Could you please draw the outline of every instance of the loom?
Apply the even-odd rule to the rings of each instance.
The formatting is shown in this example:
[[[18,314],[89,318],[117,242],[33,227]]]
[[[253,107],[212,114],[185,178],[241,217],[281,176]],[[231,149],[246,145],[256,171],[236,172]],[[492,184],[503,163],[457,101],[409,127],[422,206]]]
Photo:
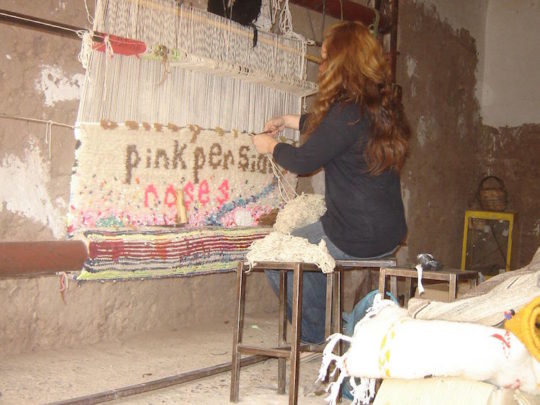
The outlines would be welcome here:
[[[87,38],[82,57],[87,73],[78,116],[78,122],[98,122],[103,119],[121,122],[128,120],[153,123],[173,123],[180,126],[196,124],[203,128],[235,129],[240,131],[259,132],[268,118],[286,113],[300,113],[303,97],[315,92],[315,84],[306,81],[306,42],[259,31],[257,46],[253,47],[253,30],[216,15],[182,5],[172,0],[98,0],[93,27],[94,31],[107,33],[103,44],[89,45]]]
[[[316,92],[316,85],[306,80],[306,42],[296,37],[286,37],[259,31],[257,45],[253,45],[253,30],[217,15],[182,5],[173,0],[97,0],[92,33],[84,33],[80,59],[86,71],[75,132],[78,143],[72,180],[68,232],[86,239],[91,254],[80,279],[93,279],[181,275],[232,270],[249,245],[233,243],[235,232],[241,232],[247,240],[262,238],[269,232],[257,226],[257,218],[283,205],[281,182],[296,186],[296,177],[289,173],[275,173],[275,167],[253,148],[249,133],[260,133],[269,117],[301,112],[304,97]],[[287,142],[296,143],[298,134],[290,129],[282,139]],[[181,215],[179,201],[184,201],[188,216]],[[177,228],[180,216],[189,223],[183,228]],[[95,32],[105,33],[99,42],[93,40]],[[188,271],[183,257],[190,257]],[[133,249],[138,244],[146,248],[142,250]]]

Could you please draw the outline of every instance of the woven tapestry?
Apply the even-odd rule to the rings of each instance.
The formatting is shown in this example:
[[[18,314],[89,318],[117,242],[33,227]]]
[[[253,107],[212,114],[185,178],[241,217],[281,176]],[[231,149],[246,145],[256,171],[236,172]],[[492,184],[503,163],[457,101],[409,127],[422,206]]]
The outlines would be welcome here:
[[[232,271],[236,268],[238,261],[244,260],[247,250],[252,242],[265,236],[273,229],[269,227],[241,227],[233,228],[207,227],[196,229],[172,229],[160,228],[133,230],[101,230],[87,231],[83,234],[89,250],[89,259],[85,262],[83,270],[76,280],[115,280],[133,278],[153,278],[198,275]]]
[[[79,230],[118,227],[170,226],[177,224],[181,201],[187,210],[188,227],[222,226],[227,227],[256,225],[259,217],[281,204],[278,186],[267,157],[256,152],[247,133],[225,132],[218,128],[212,130],[202,129],[197,126],[182,127],[127,123],[118,125],[82,124],[75,130],[78,143],[76,151],[76,160],[72,177],[68,231],[73,234]],[[289,183],[295,185],[296,177],[291,174],[285,174]]]

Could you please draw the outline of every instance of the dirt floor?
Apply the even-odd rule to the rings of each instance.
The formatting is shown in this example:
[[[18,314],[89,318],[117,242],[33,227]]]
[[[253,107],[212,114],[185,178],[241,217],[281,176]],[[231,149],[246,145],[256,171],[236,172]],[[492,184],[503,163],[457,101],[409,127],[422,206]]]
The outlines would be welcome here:
[[[34,352],[0,359],[0,405],[48,404],[155,380],[202,368],[230,362],[232,343],[232,323],[202,324],[195,328],[168,332],[149,333],[125,340],[86,346],[82,341],[80,347],[51,351]],[[107,403],[114,404],[229,404],[230,372],[226,372],[191,382],[120,399]],[[240,404],[288,404],[288,395],[277,395],[277,360],[270,359],[260,363],[242,368],[240,375]],[[321,355],[305,353],[302,358],[300,368],[301,380],[298,399],[300,404],[325,404],[324,397],[314,384],[321,362]],[[274,345],[277,338],[277,314],[246,315],[244,342],[254,344]]]

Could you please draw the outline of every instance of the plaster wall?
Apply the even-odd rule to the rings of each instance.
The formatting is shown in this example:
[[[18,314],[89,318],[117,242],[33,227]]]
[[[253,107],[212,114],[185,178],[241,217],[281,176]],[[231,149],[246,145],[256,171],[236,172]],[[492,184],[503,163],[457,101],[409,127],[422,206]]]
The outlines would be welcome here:
[[[460,262],[464,212],[467,208],[467,201],[474,193],[480,170],[476,161],[477,135],[481,122],[475,91],[478,58],[475,40],[467,30],[454,28],[443,19],[432,3],[400,2],[400,10],[397,82],[402,86],[404,106],[412,129],[409,157],[402,172],[402,184],[409,228],[409,236],[405,247],[409,262],[414,264],[417,253],[431,253],[448,268],[458,268]]]
[[[65,234],[65,227],[71,171],[73,163],[75,142],[72,129],[54,125],[48,129],[46,124],[0,118],[0,177],[2,184],[0,188],[0,240],[34,240],[61,239]],[[76,58],[80,48],[80,41],[42,33],[0,23],[0,34],[3,39],[0,43],[0,113],[9,115],[73,125],[77,111],[80,89],[84,72]],[[71,24],[85,26],[86,12],[68,2],[46,1],[34,6],[30,2],[0,1],[0,8]]]
[[[0,356],[44,349],[67,347],[79,347],[106,341],[120,341],[124,338],[150,331],[179,330],[203,323],[222,323],[232,325],[234,321],[235,285],[235,273],[162,280],[134,280],[119,282],[71,282],[63,295],[59,291],[59,276],[46,276],[31,278],[0,279],[0,305],[3,309],[0,318]],[[247,312],[276,312],[277,300],[270,296],[263,275],[248,277]]]

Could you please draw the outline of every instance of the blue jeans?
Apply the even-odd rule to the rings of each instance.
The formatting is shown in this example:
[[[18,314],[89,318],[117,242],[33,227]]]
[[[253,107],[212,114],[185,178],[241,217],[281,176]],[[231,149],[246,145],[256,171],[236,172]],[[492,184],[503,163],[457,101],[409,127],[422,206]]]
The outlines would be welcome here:
[[[300,338],[303,342],[310,343],[319,344],[324,342],[325,338],[326,294],[326,275],[321,272],[303,272],[301,323],[301,333]],[[322,238],[324,239],[330,254],[335,260],[352,260],[369,259],[367,258],[360,258],[349,255],[341,250],[332,243],[325,233],[320,220],[314,223],[294,230],[291,235],[306,238],[311,244],[318,244]],[[287,315],[290,322],[292,315],[292,293],[293,273],[289,271],[287,274]],[[279,296],[279,285],[280,271],[274,270],[268,270],[264,272],[274,292]],[[384,257],[394,252],[396,249],[392,251],[380,256],[368,258],[371,259]]]

